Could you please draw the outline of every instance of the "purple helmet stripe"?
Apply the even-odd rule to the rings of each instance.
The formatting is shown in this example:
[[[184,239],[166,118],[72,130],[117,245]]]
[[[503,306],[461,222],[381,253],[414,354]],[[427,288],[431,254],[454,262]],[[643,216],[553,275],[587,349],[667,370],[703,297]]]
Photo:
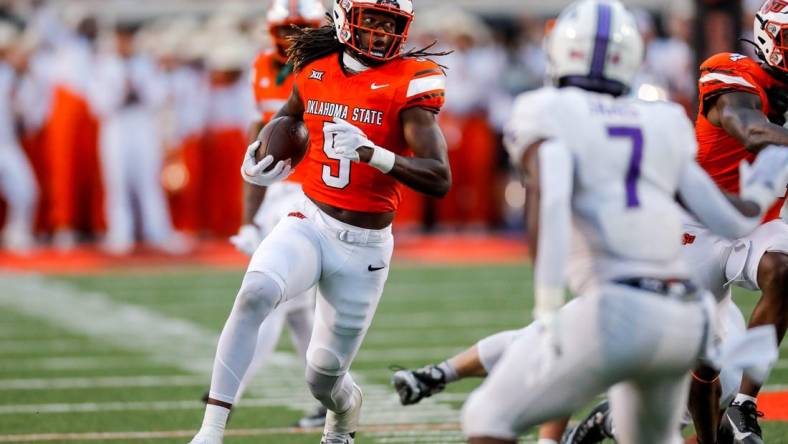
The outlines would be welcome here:
[[[597,13],[598,17],[596,34],[590,72],[589,76],[593,78],[600,78],[604,77],[604,70],[610,34],[611,20],[611,10],[610,5],[601,1],[598,5],[598,9]]]

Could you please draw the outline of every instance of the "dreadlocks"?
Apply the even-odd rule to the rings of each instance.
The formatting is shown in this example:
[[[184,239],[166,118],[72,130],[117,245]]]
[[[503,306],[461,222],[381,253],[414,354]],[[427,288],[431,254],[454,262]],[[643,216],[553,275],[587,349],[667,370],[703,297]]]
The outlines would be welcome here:
[[[304,28],[294,27],[294,34],[289,38],[292,43],[286,54],[296,73],[314,61],[330,55],[344,51],[345,45],[339,42],[336,36],[333,18],[327,13],[328,24],[318,28]],[[403,53],[399,57],[425,58],[445,56],[452,51],[432,52],[428,50],[437,44],[436,41],[425,47],[420,49],[413,48]],[[439,66],[445,69],[443,65]]]
[[[331,54],[342,52],[345,46],[337,40],[335,33],[333,19],[327,14],[329,20],[329,24],[316,28],[304,28],[294,27],[294,33],[289,39],[292,43],[291,47],[287,50],[288,61],[293,65],[294,71],[298,72],[305,66],[315,61]]]

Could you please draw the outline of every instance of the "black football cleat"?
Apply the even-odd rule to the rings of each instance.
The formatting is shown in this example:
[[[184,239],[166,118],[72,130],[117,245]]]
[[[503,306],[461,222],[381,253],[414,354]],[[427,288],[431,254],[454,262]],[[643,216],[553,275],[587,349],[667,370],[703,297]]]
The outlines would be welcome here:
[[[725,414],[722,419],[718,435],[722,438],[732,439],[730,442],[734,444],[763,444],[762,431],[758,423],[758,418],[763,416],[763,413],[757,410],[756,404],[750,401],[746,401],[740,404],[733,404],[728,407]]]
[[[399,369],[392,375],[391,382],[398,394],[402,405],[410,405],[415,404],[426,398],[443,391],[446,386],[446,380],[444,372],[434,365],[428,365],[417,370]]]
[[[606,399],[599,404],[577,425],[566,432],[561,440],[561,444],[593,444],[600,443],[606,439],[613,439],[612,423],[611,419],[609,402]]]

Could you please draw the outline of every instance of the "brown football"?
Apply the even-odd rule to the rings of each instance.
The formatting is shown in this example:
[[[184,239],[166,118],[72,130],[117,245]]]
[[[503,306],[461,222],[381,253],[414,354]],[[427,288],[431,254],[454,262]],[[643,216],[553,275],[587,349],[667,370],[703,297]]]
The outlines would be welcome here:
[[[304,122],[288,116],[283,116],[271,120],[263,127],[257,137],[261,144],[258,148],[255,157],[258,162],[269,154],[274,157],[274,162],[265,170],[267,171],[274,167],[280,160],[290,160],[291,167],[295,167],[305,156],[309,143],[309,134]]]

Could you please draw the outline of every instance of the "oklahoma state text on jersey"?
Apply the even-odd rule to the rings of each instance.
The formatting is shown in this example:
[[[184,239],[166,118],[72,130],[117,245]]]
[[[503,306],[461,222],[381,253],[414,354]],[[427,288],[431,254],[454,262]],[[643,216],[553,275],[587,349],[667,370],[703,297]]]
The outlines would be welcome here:
[[[259,52],[253,63],[251,74],[252,86],[256,108],[262,122],[267,123],[286,102],[291,93],[294,81],[294,77],[291,66],[283,66],[275,61],[275,51],[269,50]],[[287,180],[293,182],[303,183],[304,168],[297,167]]]
[[[743,160],[752,161],[756,156],[746,150],[744,145],[720,127],[715,126],[708,121],[706,114],[714,99],[723,94],[733,92],[743,92],[760,96],[763,113],[768,116],[770,112],[767,90],[782,84],[764,70],[759,63],[743,55],[731,53],[720,53],[709,58],[700,66],[699,93],[700,108],[696,124],[696,133],[698,144],[698,162],[721,188],[729,192],[739,193],[739,163]],[[769,220],[776,218],[779,214],[779,205],[775,205],[767,214],[764,219]]]
[[[428,60],[409,58],[399,58],[357,74],[349,75],[343,71],[338,54],[333,54],[305,66],[296,76],[295,83],[304,107],[304,120],[310,135],[310,146],[306,157],[298,167],[305,170],[303,185],[305,194],[314,200],[347,210],[378,213],[395,211],[401,199],[400,183],[393,178],[366,164],[333,157],[330,144],[333,139],[325,137],[323,127],[335,117],[339,117],[358,127],[376,144],[400,155],[413,155],[405,142],[399,114],[408,108],[423,107],[438,113],[444,102],[445,75],[438,65]]]

